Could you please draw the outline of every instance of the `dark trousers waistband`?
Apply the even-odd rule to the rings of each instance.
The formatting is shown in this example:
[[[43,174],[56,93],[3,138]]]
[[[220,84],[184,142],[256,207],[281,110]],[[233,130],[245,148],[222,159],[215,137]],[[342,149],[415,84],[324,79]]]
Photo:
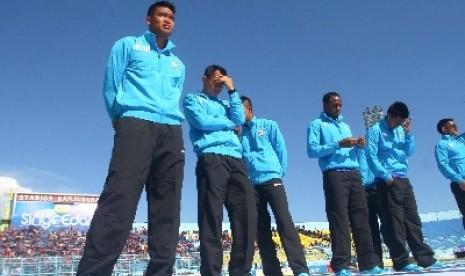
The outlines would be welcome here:
[[[274,184],[281,183],[282,185],[282,181],[283,182],[281,178],[273,178],[265,182],[261,183],[257,185],[254,186],[256,187],[267,187]]]
[[[324,171],[325,173],[327,172],[331,172],[335,171],[340,172],[352,172],[360,170],[357,168],[332,168]]]

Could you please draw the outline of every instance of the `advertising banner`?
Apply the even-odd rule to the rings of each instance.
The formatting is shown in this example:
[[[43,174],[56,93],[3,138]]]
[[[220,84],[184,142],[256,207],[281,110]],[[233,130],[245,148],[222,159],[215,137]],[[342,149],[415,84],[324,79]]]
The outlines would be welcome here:
[[[97,206],[98,196],[94,195],[64,194],[49,194],[27,193],[16,193],[14,199],[10,223],[10,227],[21,229],[27,228],[30,226],[40,227],[45,230],[53,230],[72,227],[82,230],[86,230],[89,226],[94,212]]]

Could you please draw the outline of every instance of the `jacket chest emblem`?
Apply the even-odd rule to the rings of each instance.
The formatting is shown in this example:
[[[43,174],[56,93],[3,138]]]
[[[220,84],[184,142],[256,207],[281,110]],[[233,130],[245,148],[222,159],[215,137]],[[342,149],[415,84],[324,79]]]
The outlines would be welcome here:
[[[138,51],[146,52],[146,53],[150,52],[150,46],[144,45],[142,45],[137,43],[133,45],[132,49]]]
[[[265,134],[265,130],[263,129],[259,129],[257,132],[257,134],[259,137],[264,135]]]
[[[206,100],[205,99],[201,97],[197,97],[200,104],[200,105],[205,106],[206,104]]]
[[[172,61],[171,64],[172,68],[176,70],[176,68],[177,70],[179,66],[177,62],[176,61]]]

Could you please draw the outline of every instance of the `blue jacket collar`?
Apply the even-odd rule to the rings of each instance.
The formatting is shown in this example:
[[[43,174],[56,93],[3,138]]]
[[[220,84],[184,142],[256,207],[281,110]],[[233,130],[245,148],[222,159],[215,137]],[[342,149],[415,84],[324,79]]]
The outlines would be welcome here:
[[[198,92],[199,95],[205,98],[206,98],[214,100],[219,100],[218,97],[214,96],[212,96],[206,92],[202,90]]]
[[[387,117],[386,117],[380,121],[380,125],[382,125],[385,129],[390,131],[391,132],[395,130],[393,129],[391,129],[388,124],[387,121]]]
[[[255,125],[257,119],[255,115],[254,115],[251,120],[251,121],[245,123],[244,126],[249,127],[247,128],[251,128],[254,124]]]
[[[453,140],[457,140],[458,137],[454,135],[442,135],[442,140],[446,140],[449,141]]]
[[[152,48],[157,49],[159,49],[158,48],[156,44],[156,35],[153,33],[149,31],[144,32],[144,36],[151,46]],[[166,47],[163,49],[162,53],[164,53],[167,55],[169,55],[171,50],[175,47],[174,43],[172,43],[170,39],[169,41],[168,39]]]
[[[342,122],[343,120],[343,116],[341,115],[339,115],[337,119],[334,119],[326,114],[325,112],[322,112],[320,116],[320,118],[326,121],[331,121],[336,123],[338,122]]]

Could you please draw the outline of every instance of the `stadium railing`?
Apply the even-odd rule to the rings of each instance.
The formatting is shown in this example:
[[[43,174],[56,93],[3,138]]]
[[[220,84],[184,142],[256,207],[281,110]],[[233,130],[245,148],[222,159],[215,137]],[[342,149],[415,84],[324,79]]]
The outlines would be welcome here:
[[[54,256],[42,256],[44,257],[24,258],[0,258],[0,275],[17,276],[27,276],[31,275],[42,276],[48,275],[75,276],[79,261],[81,256],[72,256],[68,257]],[[143,275],[149,261],[148,256],[140,255],[121,255],[115,266],[113,275],[118,276],[129,275],[134,276]],[[173,275],[199,275],[200,257],[198,253],[193,253],[187,257],[177,257]]]

